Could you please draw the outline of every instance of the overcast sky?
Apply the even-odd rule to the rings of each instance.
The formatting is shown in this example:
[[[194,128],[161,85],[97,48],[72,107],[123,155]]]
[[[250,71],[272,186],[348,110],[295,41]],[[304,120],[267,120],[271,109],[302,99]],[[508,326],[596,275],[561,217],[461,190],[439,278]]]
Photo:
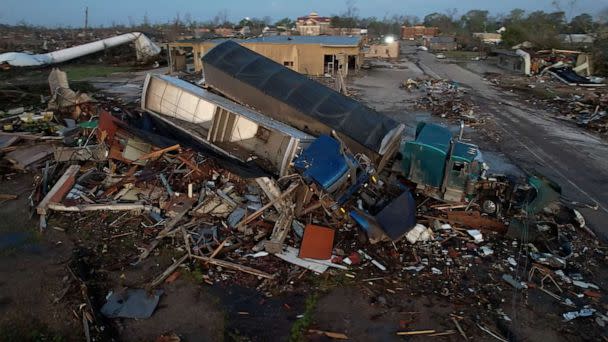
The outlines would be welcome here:
[[[269,16],[275,21],[284,17],[296,18],[315,10],[321,15],[339,14],[345,10],[347,3],[343,0],[311,0],[307,1],[289,0],[275,1],[255,0],[83,0],[2,0],[0,7],[0,23],[13,24],[23,20],[31,24],[51,26],[84,26],[84,7],[89,6],[89,21],[91,26],[118,24],[129,24],[129,18],[139,24],[146,13],[151,22],[165,22],[174,17],[179,12],[182,18],[188,13],[197,21],[208,20],[224,9],[228,11],[229,19],[237,21],[244,17],[260,17]],[[422,18],[427,14],[434,12],[444,12],[448,9],[456,8],[459,16],[471,9],[485,9],[494,14],[508,12],[514,8],[522,8],[529,11],[539,10],[556,11],[551,0],[354,0],[360,16],[375,16],[381,18],[387,15],[414,15]],[[601,9],[608,8],[608,0],[578,0],[573,15],[585,12],[596,15]],[[563,6],[568,16],[571,12],[568,6]],[[565,4],[572,0],[560,0]]]

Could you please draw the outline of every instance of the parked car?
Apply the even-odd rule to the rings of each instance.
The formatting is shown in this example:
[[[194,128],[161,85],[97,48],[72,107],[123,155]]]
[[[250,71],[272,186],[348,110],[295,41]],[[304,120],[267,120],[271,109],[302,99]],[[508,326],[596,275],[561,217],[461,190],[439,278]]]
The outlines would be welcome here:
[[[436,54],[436,58],[439,59],[444,59],[447,57],[442,53],[438,53],[440,54]]]

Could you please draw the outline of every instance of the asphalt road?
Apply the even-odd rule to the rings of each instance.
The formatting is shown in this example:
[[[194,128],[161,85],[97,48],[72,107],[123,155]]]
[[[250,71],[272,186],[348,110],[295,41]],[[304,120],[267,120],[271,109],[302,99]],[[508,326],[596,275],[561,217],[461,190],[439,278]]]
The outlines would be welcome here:
[[[470,93],[479,105],[482,111],[488,114],[502,137],[502,141],[498,148],[520,167],[540,172],[562,185],[563,195],[572,200],[587,203],[597,203],[598,210],[580,209],[588,225],[605,240],[608,240],[608,143],[598,137],[564,121],[553,118],[548,112],[531,107],[515,95],[497,88],[477,74],[449,61],[439,60],[431,53],[422,51],[415,52],[415,47],[405,46],[403,50],[411,61],[416,63],[427,75],[437,78],[451,79],[470,88]]]

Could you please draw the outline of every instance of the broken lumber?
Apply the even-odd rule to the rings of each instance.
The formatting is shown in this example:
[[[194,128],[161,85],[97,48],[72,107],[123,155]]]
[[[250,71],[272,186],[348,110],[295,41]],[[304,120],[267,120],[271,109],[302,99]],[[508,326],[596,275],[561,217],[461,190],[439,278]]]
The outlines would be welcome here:
[[[249,267],[222,260],[203,256],[192,255],[191,257],[197,259],[204,261],[208,263],[223,267],[240,271],[261,277],[269,279],[273,279],[274,275],[269,274],[265,272]]]
[[[105,204],[90,204],[84,205],[66,206],[62,204],[58,203],[49,203],[45,210],[49,210],[48,209],[56,211],[73,212],[96,211],[108,210],[111,211],[121,211],[144,210],[149,209],[152,207],[143,204],[131,203]]]
[[[296,189],[300,184],[299,182],[295,182],[290,185],[288,189],[284,191],[281,195],[268,203],[261,208],[257,211],[245,218],[237,225],[238,231],[242,231],[247,224],[252,221],[273,205],[276,201],[280,201]]]
[[[180,146],[181,145],[177,144],[172,146],[158,150],[142,155],[136,160],[139,160],[156,159],[164,154],[164,153],[180,149]]]
[[[150,288],[154,288],[155,287],[161,283],[179,267],[189,256],[189,254],[185,254],[179,259],[171,265],[161,274],[154,279],[150,284]]]
[[[170,220],[172,221],[167,222],[164,228],[158,235],[155,239],[161,239],[168,235],[175,226],[186,214],[192,207],[194,203],[190,201],[185,205],[182,207],[180,211],[176,213],[176,215]]]
[[[73,186],[76,180],[76,176],[80,169],[80,165],[71,165],[62,176],[55,184],[38,205],[37,208],[37,213],[41,215],[45,215],[50,204],[60,202],[63,198]],[[79,209],[74,211],[80,211]],[[67,211],[72,211],[70,210],[64,210]]]
[[[409,331],[397,332],[397,334],[398,336],[413,335],[433,334],[437,332],[434,330],[420,330],[418,331]]]
[[[266,251],[270,253],[281,253],[283,245],[283,243],[291,229],[291,227],[294,216],[292,207],[285,205],[283,210],[282,210],[278,219],[274,226],[273,231],[269,240],[265,242],[264,246]]]

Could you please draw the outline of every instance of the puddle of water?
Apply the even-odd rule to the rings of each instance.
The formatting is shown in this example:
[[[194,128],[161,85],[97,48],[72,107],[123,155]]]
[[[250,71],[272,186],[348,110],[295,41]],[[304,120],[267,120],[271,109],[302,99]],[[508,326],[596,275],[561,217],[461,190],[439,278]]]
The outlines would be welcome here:
[[[0,233],[0,253],[7,250],[16,249],[23,250],[27,252],[31,252],[36,253],[40,252],[40,245],[33,241],[33,237],[32,233],[28,232],[8,232],[6,233]]]
[[[4,233],[0,234],[0,251],[4,250],[9,248],[18,247],[26,243],[31,235],[25,232],[10,232],[8,233]]]

